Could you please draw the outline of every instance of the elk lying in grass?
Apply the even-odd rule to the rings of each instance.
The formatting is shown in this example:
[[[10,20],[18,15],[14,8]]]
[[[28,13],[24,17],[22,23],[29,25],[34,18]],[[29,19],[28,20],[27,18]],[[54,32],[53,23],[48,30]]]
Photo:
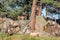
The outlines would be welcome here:
[[[44,27],[43,31],[50,33],[55,36],[60,36],[59,32],[60,34],[59,30],[60,32],[59,28],[60,29],[56,23],[52,21],[53,22],[48,22]]]
[[[13,25],[9,25],[8,30],[7,28],[7,33],[10,35],[17,33],[20,29],[20,28],[19,24],[15,23]]]

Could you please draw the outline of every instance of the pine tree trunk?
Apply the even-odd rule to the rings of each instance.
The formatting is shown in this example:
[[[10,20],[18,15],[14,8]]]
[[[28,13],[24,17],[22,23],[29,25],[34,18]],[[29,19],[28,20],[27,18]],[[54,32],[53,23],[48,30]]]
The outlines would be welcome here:
[[[32,10],[30,19],[31,21],[29,25],[33,31],[34,29],[35,31],[35,27],[36,17],[36,11],[35,13],[36,9],[36,5],[38,0],[33,0]]]

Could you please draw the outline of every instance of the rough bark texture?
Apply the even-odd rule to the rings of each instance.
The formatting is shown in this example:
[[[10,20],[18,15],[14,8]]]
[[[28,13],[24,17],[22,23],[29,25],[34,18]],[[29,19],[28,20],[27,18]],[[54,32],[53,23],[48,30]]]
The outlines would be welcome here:
[[[34,29],[35,31],[35,27],[36,17],[35,13],[36,15],[35,9],[36,11],[36,5],[38,0],[33,0],[32,10],[30,20],[31,18],[31,21],[29,25],[33,31]]]

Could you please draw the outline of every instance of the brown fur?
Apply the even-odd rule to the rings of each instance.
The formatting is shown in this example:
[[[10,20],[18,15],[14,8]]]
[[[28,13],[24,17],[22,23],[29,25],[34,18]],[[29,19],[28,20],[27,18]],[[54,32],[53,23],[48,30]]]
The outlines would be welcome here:
[[[18,16],[18,20],[26,20],[26,16]]]

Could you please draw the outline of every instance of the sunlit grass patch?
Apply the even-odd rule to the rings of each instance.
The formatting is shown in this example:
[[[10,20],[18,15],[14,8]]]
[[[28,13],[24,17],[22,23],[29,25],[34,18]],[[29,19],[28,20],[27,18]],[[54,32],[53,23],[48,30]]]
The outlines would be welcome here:
[[[11,36],[7,36],[5,33],[2,37],[0,34],[0,40],[60,40],[60,37],[48,37],[50,36],[43,37],[34,37],[29,35],[19,34],[20,35],[16,34],[15,36],[15,34]]]

